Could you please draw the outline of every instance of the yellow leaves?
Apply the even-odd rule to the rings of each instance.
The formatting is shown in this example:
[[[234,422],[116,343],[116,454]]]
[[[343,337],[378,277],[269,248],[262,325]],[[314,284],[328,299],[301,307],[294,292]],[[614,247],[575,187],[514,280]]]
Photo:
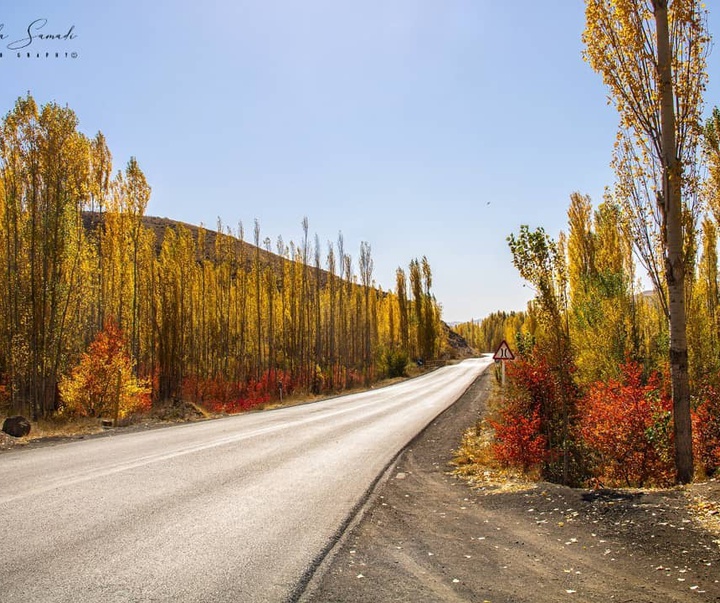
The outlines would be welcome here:
[[[688,502],[688,506],[691,516],[702,526],[709,531],[715,534],[720,534],[720,504],[699,494],[695,494],[690,492],[685,492]]]
[[[656,30],[654,8],[655,4],[642,0],[586,0],[586,27],[582,38],[585,45],[583,57],[603,79],[620,114],[622,127],[638,129],[654,136],[659,129],[659,107]],[[676,0],[669,3],[669,19],[671,23],[671,53],[674,60],[673,86],[680,109],[678,117],[678,136],[681,147],[699,118],[701,94],[706,82],[705,68],[709,39],[706,29],[706,12],[696,0]]]
[[[116,375],[121,374],[122,410],[145,396],[145,385],[132,380],[131,356],[140,374],[152,378],[159,396],[167,399],[181,392],[183,378],[218,379],[237,384],[269,370],[286,370],[302,388],[320,379],[309,367],[319,365],[328,385],[340,388],[357,383],[361,369],[366,380],[377,376],[376,350],[389,349],[434,357],[439,353],[440,309],[431,292],[432,276],[427,260],[416,264],[419,289],[409,301],[406,289],[396,295],[378,289],[364,290],[361,283],[374,286],[369,244],[362,247],[360,281],[339,237],[336,256],[331,247],[328,257],[328,274],[321,271],[321,245],[307,242],[307,221],[302,245],[278,243],[280,258],[268,259],[270,240],[265,239],[263,253],[225,234],[212,240],[209,232],[142,219],[151,189],[135,158],[112,178],[112,156],[101,133],[91,141],[77,130],[77,118],[70,109],[51,104],[39,109],[32,97],[22,98],[0,124],[0,266],[4,279],[0,318],[0,367],[12,367],[13,389],[24,396],[13,404],[26,404],[40,415],[56,408],[56,392],[45,384],[54,383],[78,361],[61,386],[67,412],[106,414]],[[110,315],[128,332],[128,349],[104,366],[96,361],[101,355],[95,346],[79,359],[89,339]],[[413,307],[420,311],[414,317],[407,316]],[[94,214],[82,214],[88,206]]]

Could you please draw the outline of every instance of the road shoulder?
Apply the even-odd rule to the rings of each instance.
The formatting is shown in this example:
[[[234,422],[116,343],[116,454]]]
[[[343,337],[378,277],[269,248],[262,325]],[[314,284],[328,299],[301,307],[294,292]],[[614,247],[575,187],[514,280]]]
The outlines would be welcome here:
[[[364,513],[338,544],[309,585],[300,601],[330,603],[471,601],[548,603],[560,600],[657,602],[662,601],[720,601],[720,549],[717,538],[697,525],[688,514],[686,493],[679,490],[651,492],[592,492],[543,483],[532,490],[489,495],[469,489],[466,484],[449,474],[449,461],[464,429],[484,413],[486,397],[491,387],[492,371],[486,371],[456,404],[439,416],[398,458],[365,507]]]

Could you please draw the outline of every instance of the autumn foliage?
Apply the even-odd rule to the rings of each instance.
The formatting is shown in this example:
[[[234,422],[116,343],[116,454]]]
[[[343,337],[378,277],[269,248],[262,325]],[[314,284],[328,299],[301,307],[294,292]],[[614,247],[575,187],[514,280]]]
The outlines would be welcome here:
[[[146,411],[150,408],[151,398],[148,384],[137,379],[133,371],[133,364],[122,332],[113,320],[108,320],[81,358],[79,363],[60,384],[61,412],[71,416],[114,417],[123,418],[132,413]]]
[[[537,409],[529,412],[529,416],[519,412],[515,409],[509,407],[502,410],[499,421],[491,422],[497,441],[493,448],[496,459],[506,466],[518,466],[525,475],[534,467],[538,466],[548,457],[547,440],[541,431],[541,419]]]
[[[557,480],[563,459],[570,465],[569,475],[573,483],[634,486],[666,484],[673,480],[672,443],[670,417],[671,403],[661,376],[655,372],[643,380],[641,365],[629,361],[621,369],[621,378],[594,382],[583,396],[575,386],[565,392],[566,400],[575,399],[565,422],[559,403],[561,382],[551,364],[543,357],[531,357],[513,363],[508,372],[510,382],[505,402],[499,412],[499,420],[492,423],[495,433],[495,457],[504,464],[518,468],[526,473],[533,467],[539,468],[546,479]]]
[[[575,388],[577,397],[572,416],[568,418],[567,440],[562,439],[562,422],[559,410],[560,385],[551,362],[538,353],[508,364],[508,386],[503,403],[490,423],[494,431],[493,457],[504,465],[518,469],[525,473],[538,469],[542,477],[556,481],[563,447],[571,450],[572,478],[577,485],[588,484],[616,487],[668,486],[674,482],[672,406],[666,375],[655,370],[646,371],[640,363],[628,360],[618,368],[619,377],[598,380],[586,385],[583,394]],[[713,475],[720,467],[720,387],[707,382],[699,391],[693,408],[694,446],[698,466],[704,475]]]
[[[573,410],[576,392],[572,384],[561,378],[550,362],[540,352],[517,360],[507,366],[508,378],[508,389],[504,403],[498,412],[498,419],[490,423],[495,431],[496,442],[494,449],[496,458],[506,465],[517,467],[526,473],[533,468],[540,468],[542,476],[549,479],[562,474],[564,463],[571,448],[568,429],[575,414]],[[564,400],[568,406],[564,409],[559,400]]]
[[[612,163],[617,180],[598,204],[579,192],[571,193],[567,230],[554,239],[543,229],[521,225],[519,232],[507,237],[514,265],[535,293],[521,322],[494,315],[479,325],[463,325],[477,339],[482,335],[488,345],[500,335],[511,341],[514,334],[520,359],[508,373],[508,386],[495,424],[496,458],[524,469],[534,463],[541,467],[542,478],[575,485],[636,486],[691,482],[696,474],[711,475],[720,467],[720,285],[716,230],[720,220],[720,109],[716,108],[702,128],[703,96],[707,81],[706,62],[710,47],[707,6],[698,0],[663,2],[586,0],[585,60],[602,76],[621,118]],[[642,290],[643,278],[652,284],[653,291]]]
[[[249,242],[242,223],[231,229],[219,221],[214,231],[145,216],[152,189],[135,157],[122,170],[114,170],[111,153],[102,132],[91,138],[79,131],[77,115],[69,108],[50,103],[40,107],[28,93],[0,122],[0,389],[0,411],[27,415],[35,419],[51,416],[60,406],[67,413],[97,415],[107,413],[119,369],[124,390],[123,413],[144,405],[145,379],[151,388],[153,404],[183,398],[228,411],[258,406],[279,396],[278,379],[287,384],[284,396],[292,390],[316,394],[336,391],[404,372],[407,359],[435,360],[442,354],[440,308],[432,292],[432,274],[427,257],[411,260],[408,273],[398,268],[395,293],[376,286],[370,245],[363,241],[355,263],[340,234],[335,242],[312,238],[305,218],[299,242],[262,238],[257,220]],[[111,317],[123,335],[105,323]],[[97,333],[105,333],[88,349]]]
[[[716,384],[706,384],[702,389],[698,398],[698,402],[693,414],[693,429],[695,452],[695,456],[703,471],[707,475],[713,475],[720,467],[720,386]]]
[[[265,371],[259,379],[251,379],[247,382],[230,383],[221,377],[210,379],[201,380],[194,378],[186,378],[183,383],[183,398],[195,400],[211,412],[232,414],[254,409],[270,402],[279,400],[283,397],[292,395],[297,385],[288,371]]]
[[[591,464],[591,473],[598,482],[640,487],[649,483],[668,485],[673,481],[672,434],[671,415],[672,403],[660,374],[654,371],[647,379],[643,379],[641,365],[629,361],[623,366],[621,380],[613,379],[593,383],[579,404],[580,424],[579,434],[587,449]]]

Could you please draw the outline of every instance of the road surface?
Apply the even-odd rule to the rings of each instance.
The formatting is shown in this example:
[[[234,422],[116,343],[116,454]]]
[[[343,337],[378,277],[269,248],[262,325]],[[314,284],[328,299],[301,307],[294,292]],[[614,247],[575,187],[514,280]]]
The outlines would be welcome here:
[[[3,603],[79,601],[229,601],[246,603],[296,600],[319,560],[337,538],[370,487],[397,453],[425,426],[462,394],[492,360],[475,358],[390,387],[301,406],[139,433],[132,433],[28,450],[15,450],[0,455],[0,599]]]

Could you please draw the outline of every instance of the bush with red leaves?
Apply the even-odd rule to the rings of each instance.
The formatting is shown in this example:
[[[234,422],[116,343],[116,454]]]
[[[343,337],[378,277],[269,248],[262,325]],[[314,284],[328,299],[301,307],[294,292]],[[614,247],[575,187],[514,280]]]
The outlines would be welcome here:
[[[698,397],[699,401],[693,413],[693,434],[695,458],[705,475],[710,476],[717,472],[720,467],[720,388],[715,385],[706,384],[702,389]]]
[[[593,475],[601,484],[608,485],[642,486],[651,484],[664,486],[672,484],[674,475],[671,411],[672,403],[659,373],[652,373],[647,380],[643,379],[640,364],[629,362],[622,367],[622,379],[593,383],[579,405],[580,421],[580,434],[590,457]]]
[[[519,466],[526,475],[532,468],[544,462],[547,458],[548,454],[546,437],[541,433],[541,420],[537,409],[528,417],[517,413],[514,409],[506,408],[501,411],[501,420],[497,422],[490,422],[495,431],[496,442],[492,448],[496,459],[506,466]]]

